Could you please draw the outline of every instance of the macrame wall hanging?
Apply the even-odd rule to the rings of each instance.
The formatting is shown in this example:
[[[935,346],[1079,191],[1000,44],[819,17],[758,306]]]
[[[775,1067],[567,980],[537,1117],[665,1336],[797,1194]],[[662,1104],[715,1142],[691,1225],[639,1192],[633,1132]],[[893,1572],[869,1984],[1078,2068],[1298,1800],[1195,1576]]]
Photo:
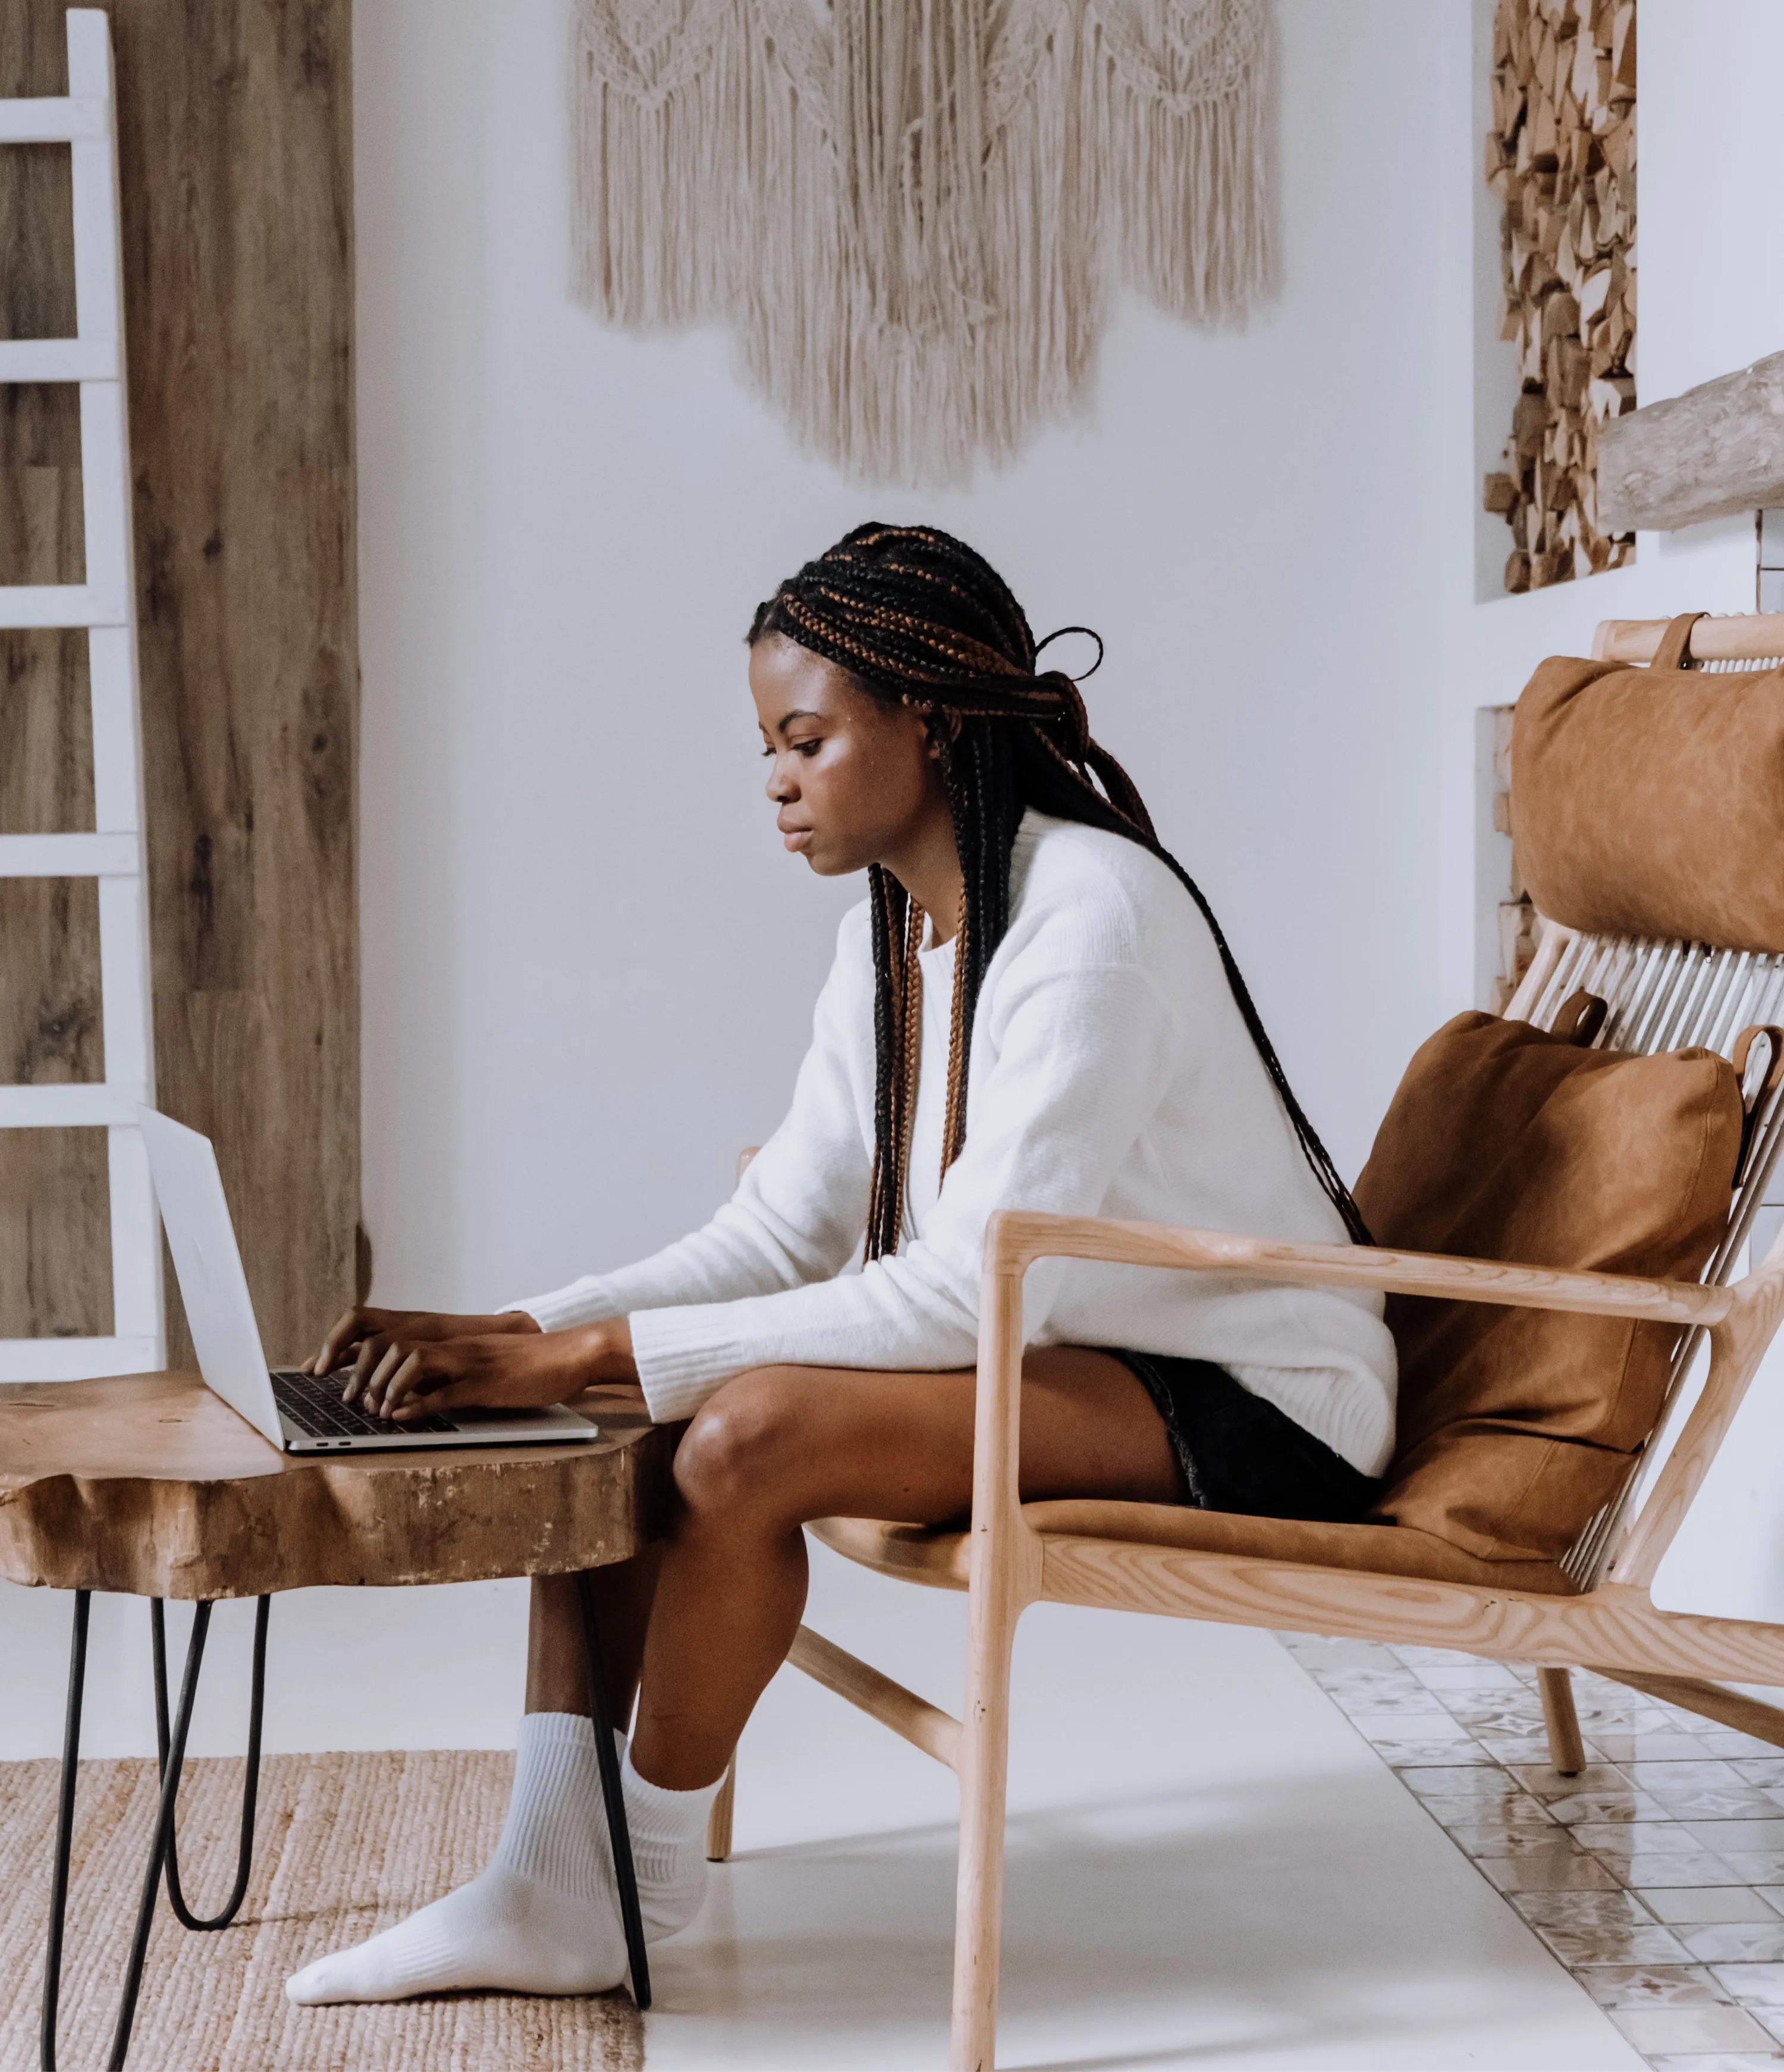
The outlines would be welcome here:
[[[1270,269],[1264,120],[1269,0],[577,0],[574,117],[578,294],[606,319],[635,331],[723,322],[734,331],[747,378],[784,417],[800,441],[862,479],[943,486],[1015,454],[1040,426],[1082,405],[1112,292],[1131,285],[1169,313],[1201,323],[1242,317]]]

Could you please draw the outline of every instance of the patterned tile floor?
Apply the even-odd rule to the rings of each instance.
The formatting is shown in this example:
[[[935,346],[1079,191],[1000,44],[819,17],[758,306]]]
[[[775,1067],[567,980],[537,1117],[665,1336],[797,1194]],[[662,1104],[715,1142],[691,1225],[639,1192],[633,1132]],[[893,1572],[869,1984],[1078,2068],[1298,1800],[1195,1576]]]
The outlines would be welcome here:
[[[1573,1682],[1589,1767],[1570,1779],[1550,1767],[1535,1671],[1433,1649],[1278,1636],[1458,1846],[1564,1963],[1656,2072],[1734,2072],[1734,2068],[1784,2067],[1784,1751],[1581,1671]]]

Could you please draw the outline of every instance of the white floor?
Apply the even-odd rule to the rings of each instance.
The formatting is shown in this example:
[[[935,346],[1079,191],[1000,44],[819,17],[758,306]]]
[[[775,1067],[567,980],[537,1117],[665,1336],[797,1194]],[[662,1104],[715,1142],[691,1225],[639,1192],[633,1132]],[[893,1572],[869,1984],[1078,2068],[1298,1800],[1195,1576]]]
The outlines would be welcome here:
[[[1027,1615],[1019,1644],[1000,2065],[1083,2072],[1120,2067],[1535,2068],[1639,2067],[1642,2060],[1272,1638],[1256,1634],[1042,1606]],[[952,1777],[801,1676],[778,1678],[742,1743],[734,1860],[719,1870],[701,1920],[657,1952],[646,2057],[652,2072],[686,2067],[883,2068],[945,2065],[955,1838]],[[937,1679],[935,1663],[960,1660],[960,1601],[846,1570],[820,1553],[810,1622],[954,1710],[960,1695]]]
[[[1025,1619],[1018,1651],[1001,2065],[1080,2072],[1117,2067],[1533,2068],[1551,2072],[1641,2066],[1611,2025],[1272,1638],[1235,1630],[1039,1606]],[[945,2066],[956,1804],[952,1776],[793,1671],[773,1684],[743,1741],[735,1860],[718,1871],[701,1920],[658,1952],[647,2051],[651,2072],[735,2066],[880,2071]],[[517,1714],[524,1633],[524,1587],[496,1584],[439,1591],[301,1593],[277,1605],[267,1723],[271,1747],[499,1745]],[[811,1623],[956,1712],[965,1606],[957,1597],[886,1583],[816,1551]],[[10,1675],[0,1712],[0,1757],[49,1754],[59,1747],[68,1599],[0,1588]],[[88,1752],[143,1753],[153,1749],[142,1607],[97,1599]],[[220,1611],[195,1737],[203,1753],[239,1750],[250,1614],[245,1605]]]

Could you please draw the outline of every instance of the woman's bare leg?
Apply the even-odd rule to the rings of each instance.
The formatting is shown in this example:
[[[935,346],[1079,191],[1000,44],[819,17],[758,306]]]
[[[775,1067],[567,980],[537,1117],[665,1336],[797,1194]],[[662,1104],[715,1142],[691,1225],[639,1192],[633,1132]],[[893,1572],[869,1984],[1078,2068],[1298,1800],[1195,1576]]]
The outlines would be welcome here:
[[[676,1457],[677,1505],[658,1577],[656,1554],[593,1573],[612,1717],[626,1717],[643,1646],[644,1694],[625,1786],[647,1926],[672,1934],[697,1909],[705,1877],[701,1841],[710,1792],[761,1690],[784,1657],[803,1608],[806,1580],[803,1523],[839,1513],[939,1523],[965,1515],[970,1502],[975,1387],[972,1373],[897,1375],[787,1367],[741,1375],[717,1394],[690,1427]],[[540,1581],[533,1590],[528,1701],[513,1800],[495,1857],[481,1876],[366,1943],[308,1965],[286,1988],[299,2002],[381,2000],[480,1986],[545,1993],[601,1991],[622,1976],[626,1958],[609,1860],[600,1842],[594,1745],[582,1721],[556,1716],[588,1708],[574,1579]],[[1021,1489],[1028,1498],[1078,1494],[1170,1501],[1182,1492],[1164,1426],[1132,1373],[1108,1355],[1055,1348],[1025,1363]]]
[[[623,1729],[628,1725],[637,1692],[645,1637],[664,1549],[656,1544],[631,1560],[589,1571],[605,1679],[608,1718]],[[527,1712],[590,1713],[576,1578],[572,1575],[535,1577],[532,1584],[525,1709]]]
[[[650,1782],[678,1790],[705,1786],[720,1777],[759,1693],[785,1658],[802,1614],[808,1580],[803,1523],[832,1515],[942,1523],[970,1510],[976,1383],[972,1372],[896,1374],[791,1367],[754,1370],[728,1383],[695,1418],[676,1457],[679,1505],[664,1555],[645,1648],[642,1699],[633,1745],[633,1766]],[[1132,1372],[1110,1355],[1071,1347],[1032,1351],[1025,1362],[1020,1482],[1024,1498],[1093,1495],[1161,1503],[1182,1500],[1182,1478],[1161,1419]]]

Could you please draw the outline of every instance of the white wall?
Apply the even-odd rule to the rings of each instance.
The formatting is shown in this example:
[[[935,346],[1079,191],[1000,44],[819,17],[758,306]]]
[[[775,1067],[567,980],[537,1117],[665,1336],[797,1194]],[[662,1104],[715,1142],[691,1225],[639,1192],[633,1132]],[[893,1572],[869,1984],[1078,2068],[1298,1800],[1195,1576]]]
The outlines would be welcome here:
[[[862,490],[791,452],[779,425],[734,382],[721,337],[639,340],[608,332],[567,298],[564,0],[376,0],[356,20],[364,753],[362,791],[366,1203],[381,1301],[481,1306],[641,1252],[701,1218],[723,1192],[734,1151],[775,1123],[849,887],[818,883],[780,851],[761,791],[740,639],[752,604],[800,560],[865,516],[930,516],[971,539],[1006,573],[1040,630],[1078,619],[1100,627],[1111,660],[1087,692],[1097,734],[1137,775],[1166,836],[1220,911],[1305,1100],[1352,1173],[1409,1050],[1472,993],[1472,709],[1510,697],[1543,653],[1583,643],[1598,615],[1750,605],[1752,543],[1737,526],[1642,545],[1635,569],[1535,597],[1474,603],[1471,247],[1478,148],[1470,102],[1468,0],[1280,0],[1283,290],[1244,332],[1206,335],[1128,306],[1108,336],[1091,421],[1051,433],[1010,473],[946,497]],[[1783,53],[1784,14],[1764,0],[1643,0],[1642,381],[1649,400],[1778,345],[1778,283],[1737,264],[1778,185],[1762,94]],[[495,1745],[512,1733],[521,1647],[518,1585],[298,1596],[276,1607],[270,1745]],[[65,1601],[0,1594],[0,1639],[26,1669],[0,1721],[0,1757],[55,1746]],[[150,1745],[140,1610],[102,1613],[92,1709],[95,1752]],[[227,1669],[195,1745],[237,1744]],[[1705,148],[1700,111],[1740,104]],[[217,1643],[239,1664],[245,1607]]]

